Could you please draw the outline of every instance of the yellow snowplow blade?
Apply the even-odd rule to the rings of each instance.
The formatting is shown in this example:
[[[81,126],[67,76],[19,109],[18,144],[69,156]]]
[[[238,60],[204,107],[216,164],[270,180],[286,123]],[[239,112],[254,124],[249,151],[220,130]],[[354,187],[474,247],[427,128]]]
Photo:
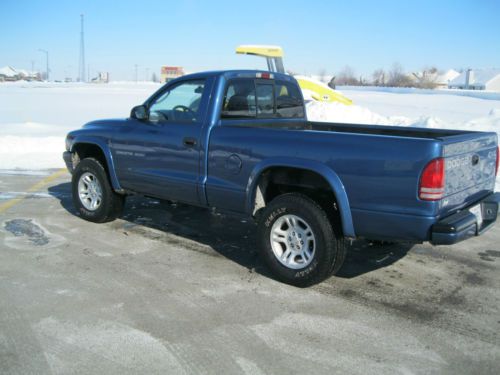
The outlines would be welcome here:
[[[302,90],[308,90],[314,100],[328,102],[339,102],[346,105],[351,105],[353,101],[340,93],[332,89],[324,83],[314,80],[308,77],[300,76],[295,76]],[[236,48],[236,53],[239,54],[253,55],[267,58],[268,70],[284,73],[283,59],[284,53],[282,48],[278,46],[264,45],[241,45]]]
[[[276,46],[254,45],[241,45],[236,48],[236,54],[242,54],[255,55],[265,57],[283,57],[284,55],[282,47]]]
[[[298,76],[293,77],[297,80],[299,85],[302,90],[307,90],[311,92],[312,98],[318,101],[331,102],[339,102],[346,105],[351,105],[353,104],[352,100],[346,97],[339,92],[334,90],[325,84],[321,82],[312,79],[308,77]]]

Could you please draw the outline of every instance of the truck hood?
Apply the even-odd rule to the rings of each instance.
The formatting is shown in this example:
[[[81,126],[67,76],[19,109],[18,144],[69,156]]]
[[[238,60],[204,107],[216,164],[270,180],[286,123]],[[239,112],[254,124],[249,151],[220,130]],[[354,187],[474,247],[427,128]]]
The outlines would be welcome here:
[[[97,120],[89,122],[84,125],[83,126],[84,129],[95,128],[108,128],[117,126],[121,126],[126,123],[127,119],[104,119],[100,120]]]

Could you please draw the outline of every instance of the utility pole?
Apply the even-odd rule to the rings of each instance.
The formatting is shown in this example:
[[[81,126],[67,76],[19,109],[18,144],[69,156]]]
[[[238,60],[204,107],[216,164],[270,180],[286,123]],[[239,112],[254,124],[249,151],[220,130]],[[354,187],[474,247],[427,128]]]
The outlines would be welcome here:
[[[138,80],[138,65],[136,64],[134,65],[135,69],[135,81],[137,84]]]
[[[49,81],[49,71],[50,73],[49,66],[49,53],[48,51],[43,49],[39,49],[39,51],[46,54],[46,80]]]
[[[84,39],[84,15],[82,14],[80,15],[81,19],[81,30],[80,47],[79,68],[79,74],[78,81],[85,82],[85,60]]]

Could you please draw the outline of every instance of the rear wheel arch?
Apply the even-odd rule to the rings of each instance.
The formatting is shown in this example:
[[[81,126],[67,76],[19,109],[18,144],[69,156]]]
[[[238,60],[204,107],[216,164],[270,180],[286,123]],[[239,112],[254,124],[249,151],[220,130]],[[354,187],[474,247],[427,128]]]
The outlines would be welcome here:
[[[333,222],[337,220],[338,227],[342,229],[344,236],[351,237],[355,236],[350,208],[347,196],[343,185],[339,177],[332,171],[324,165],[320,165],[320,168],[313,168],[310,166],[298,166],[282,164],[283,165],[271,165],[263,168],[251,178],[252,184],[247,188],[248,212],[254,216],[258,216],[259,212],[269,204],[273,199],[282,194],[294,192],[303,194],[318,202],[329,214],[330,218]]]

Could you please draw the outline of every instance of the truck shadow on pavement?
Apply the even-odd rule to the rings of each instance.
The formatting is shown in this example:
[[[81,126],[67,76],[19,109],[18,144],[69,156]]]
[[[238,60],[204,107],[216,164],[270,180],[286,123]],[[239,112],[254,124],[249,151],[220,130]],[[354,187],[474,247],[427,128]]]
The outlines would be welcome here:
[[[147,238],[181,246],[191,251],[196,251],[215,256],[219,255],[227,258],[247,268],[249,272],[256,272],[266,277],[273,278],[258,256],[255,237],[256,226],[254,222],[242,218],[221,213],[211,209],[202,208],[171,202],[166,202],[139,196],[128,196],[123,214],[119,220],[105,225],[110,225],[122,235],[139,235]],[[404,257],[412,247],[412,244],[404,244],[374,243],[363,240],[355,240],[348,248],[348,253],[343,267],[336,276],[343,278],[353,278],[390,265]],[[79,216],[72,203],[71,183],[64,183],[48,188],[49,193],[60,201],[61,206],[72,215]]]

